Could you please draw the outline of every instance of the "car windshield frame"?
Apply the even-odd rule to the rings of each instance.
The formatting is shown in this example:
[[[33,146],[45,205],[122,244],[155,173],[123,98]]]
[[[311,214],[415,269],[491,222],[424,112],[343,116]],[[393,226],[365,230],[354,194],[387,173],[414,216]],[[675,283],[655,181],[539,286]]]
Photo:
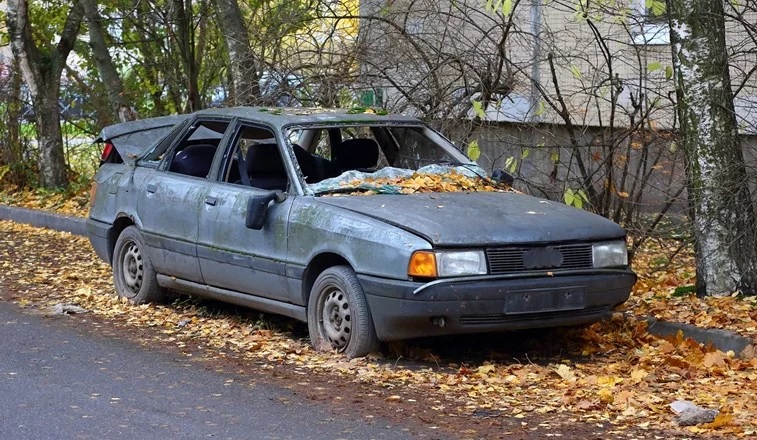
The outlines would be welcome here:
[[[376,169],[375,172],[380,175],[382,171],[388,171],[388,174],[393,175],[395,171],[413,173],[424,168],[429,172],[436,165],[442,166],[452,170],[473,176],[487,178],[486,173],[479,167],[477,163],[469,158],[449,140],[440,133],[425,124],[402,121],[350,121],[340,120],[324,121],[309,123],[297,123],[287,124],[281,127],[281,137],[291,146],[298,141],[292,138],[291,133],[298,130],[323,130],[352,128],[385,129],[390,141],[396,145],[397,141],[394,130],[404,128],[413,130],[431,144],[440,149],[451,160],[429,159],[427,164],[416,166],[416,168],[396,168],[390,165],[385,165]],[[341,189],[323,191],[317,184],[303,184],[304,193],[310,195],[319,195],[342,192]],[[371,173],[361,173],[357,171],[345,171],[335,178],[343,176],[347,177],[352,173],[358,173],[358,175],[368,177]],[[384,145],[380,145],[381,155],[384,156]],[[308,146],[312,147],[312,140]]]

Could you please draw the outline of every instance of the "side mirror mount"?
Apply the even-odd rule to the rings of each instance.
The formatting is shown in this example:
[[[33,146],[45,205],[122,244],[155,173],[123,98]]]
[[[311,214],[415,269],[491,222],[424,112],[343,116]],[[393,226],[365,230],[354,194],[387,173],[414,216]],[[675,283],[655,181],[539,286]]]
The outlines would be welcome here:
[[[493,171],[491,178],[496,182],[504,184],[511,186],[513,185],[515,179],[513,175],[502,169],[498,168]]]
[[[270,192],[262,195],[256,195],[251,197],[248,202],[245,224],[247,228],[255,230],[261,230],[264,226],[268,211],[270,202],[273,201],[280,203],[286,200],[287,194],[283,192],[278,191],[274,192]]]

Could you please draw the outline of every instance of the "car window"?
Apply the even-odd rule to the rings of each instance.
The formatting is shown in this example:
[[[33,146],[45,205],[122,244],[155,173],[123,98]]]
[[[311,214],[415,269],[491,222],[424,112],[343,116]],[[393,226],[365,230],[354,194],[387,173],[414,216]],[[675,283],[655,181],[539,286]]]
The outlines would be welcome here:
[[[442,148],[432,139],[426,135],[423,131],[413,127],[396,127],[388,130],[391,138],[395,141],[391,143],[398,149],[389,156],[393,159],[389,162],[393,167],[415,170],[427,165],[434,164],[458,164],[461,162],[448,151]]]
[[[323,158],[336,165],[341,172],[352,170],[366,171],[392,167],[415,170],[430,164],[460,164],[468,161],[461,155],[456,155],[446,148],[440,145],[443,140],[429,135],[430,131],[422,127],[370,126],[349,125],[344,127],[304,128],[297,128],[288,133],[289,137],[317,157]]]
[[[254,187],[269,190],[286,190],[288,185],[288,178],[285,165],[273,132],[265,128],[250,126],[242,126],[237,131],[232,139],[226,162],[221,174],[224,182]]]
[[[202,178],[206,178],[210,172],[213,159],[221,139],[229,125],[228,121],[196,121],[170,153],[170,159],[166,169],[171,172]]]

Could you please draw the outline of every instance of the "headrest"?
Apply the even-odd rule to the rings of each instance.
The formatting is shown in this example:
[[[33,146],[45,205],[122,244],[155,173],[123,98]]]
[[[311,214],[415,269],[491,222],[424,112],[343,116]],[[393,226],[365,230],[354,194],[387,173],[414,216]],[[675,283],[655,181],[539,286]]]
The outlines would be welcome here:
[[[216,146],[209,144],[195,144],[187,147],[177,153],[174,158],[171,164],[170,171],[197,177],[205,177],[208,175],[212,161],[216,151]]]
[[[285,175],[285,168],[277,144],[273,143],[265,143],[261,144],[254,144],[249,147],[246,157],[246,167],[248,174],[253,175],[270,174]]]
[[[355,138],[345,140],[333,147],[332,148],[332,154],[334,163],[343,170],[352,169],[357,169],[372,168],[376,166],[379,158],[379,147],[375,140],[367,138]]]

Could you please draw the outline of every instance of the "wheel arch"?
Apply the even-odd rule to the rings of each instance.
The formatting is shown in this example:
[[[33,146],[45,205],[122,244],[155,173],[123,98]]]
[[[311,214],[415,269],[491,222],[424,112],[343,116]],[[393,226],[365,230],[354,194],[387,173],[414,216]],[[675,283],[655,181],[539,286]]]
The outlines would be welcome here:
[[[136,224],[131,217],[125,215],[121,215],[117,217],[109,231],[108,238],[108,263],[112,264],[113,260],[113,256],[115,248],[116,243],[122,231],[128,227]]]
[[[317,255],[311,260],[302,275],[302,292],[301,292],[303,304],[308,304],[308,300],[313,286],[318,276],[325,270],[331,267],[343,265],[352,268],[353,267],[346,258],[338,254],[330,252],[326,252]]]

